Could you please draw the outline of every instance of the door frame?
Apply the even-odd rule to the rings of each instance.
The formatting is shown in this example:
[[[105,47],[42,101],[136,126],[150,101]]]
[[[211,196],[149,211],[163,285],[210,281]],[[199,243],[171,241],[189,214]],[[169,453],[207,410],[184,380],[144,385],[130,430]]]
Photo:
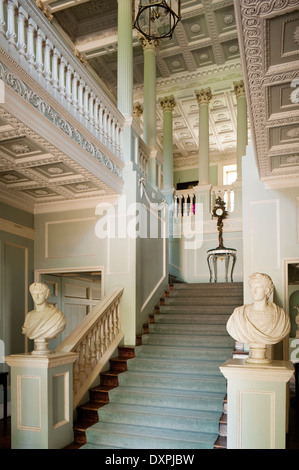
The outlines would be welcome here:
[[[71,267],[55,268],[35,269],[34,274],[34,282],[41,282],[41,279],[42,275],[46,274],[53,275],[57,274],[78,273],[83,272],[81,273],[90,272],[99,272],[102,274],[101,285],[101,298],[103,298],[105,294],[104,275],[104,266],[89,266],[85,267]]]

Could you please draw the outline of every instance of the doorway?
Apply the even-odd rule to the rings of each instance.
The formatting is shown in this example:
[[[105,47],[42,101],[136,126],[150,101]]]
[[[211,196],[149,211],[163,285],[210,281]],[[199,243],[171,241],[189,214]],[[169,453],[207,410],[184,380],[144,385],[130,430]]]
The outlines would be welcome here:
[[[55,305],[58,309],[62,311],[66,319],[66,326],[63,332],[60,333],[58,337],[49,341],[49,348],[54,351],[58,346],[80,323],[91,311],[103,297],[103,270],[98,268],[94,269],[84,270],[75,268],[70,270],[61,270],[57,269],[45,270],[39,270],[35,271],[35,282],[42,282],[48,285],[50,292],[49,303]]]

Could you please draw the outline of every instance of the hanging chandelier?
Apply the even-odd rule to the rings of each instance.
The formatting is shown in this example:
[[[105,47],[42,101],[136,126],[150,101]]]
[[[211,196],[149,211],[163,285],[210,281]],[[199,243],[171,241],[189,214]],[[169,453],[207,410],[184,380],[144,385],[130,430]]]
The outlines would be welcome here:
[[[174,30],[178,22],[181,18],[181,0],[163,0],[159,1],[151,0],[135,0],[135,9],[136,15],[133,27],[149,40],[156,39],[171,38]]]

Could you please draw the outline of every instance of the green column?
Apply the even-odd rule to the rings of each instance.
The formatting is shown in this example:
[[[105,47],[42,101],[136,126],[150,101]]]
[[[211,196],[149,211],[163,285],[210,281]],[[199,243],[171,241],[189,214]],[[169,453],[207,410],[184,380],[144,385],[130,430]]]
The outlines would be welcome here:
[[[144,37],[140,35],[140,39],[144,53],[144,94],[143,117],[144,124],[143,131],[143,138],[145,143],[150,147],[156,148],[156,51],[159,44],[159,40],[148,40]],[[152,152],[152,156],[149,160],[148,169],[149,182],[154,186],[156,186],[156,163],[155,152]]]
[[[240,81],[238,82],[234,82],[234,90],[236,94],[237,100],[237,180],[241,182],[242,176],[242,157],[246,155],[246,148],[248,141],[247,111],[247,104],[246,100],[244,82]]]
[[[209,102],[212,97],[210,88],[205,89],[201,89],[200,91],[195,91],[195,92],[199,107],[199,176],[198,174],[199,181],[199,185],[204,185],[209,184]]]
[[[122,134],[123,148],[123,159],[127,162],[134,160],[134,152],[132,134],[132,129],[131,125],[133,112],[133,44],[132,21],[132,4],[131,0],[118,0],[118,72],[117,88],[118,96],[118,110],[124,115],[126,119]]]
[[[163,188],[167,189],[173,187],[173,127],[172,112],[176,104],[175,100],[173,96],[168,96],[160,99],[160,104],[163,110]]]
[[[118,0],[118,77],[118,109],[126,116],[132,116],[133,112],[133,45],[132,22],[132,0]]]

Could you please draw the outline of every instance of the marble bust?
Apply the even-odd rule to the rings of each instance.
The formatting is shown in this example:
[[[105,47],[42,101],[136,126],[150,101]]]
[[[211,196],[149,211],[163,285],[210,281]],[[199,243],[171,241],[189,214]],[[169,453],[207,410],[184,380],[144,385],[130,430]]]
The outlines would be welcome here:
[[[47,302],[50,292],[48,286],[43,283],[32,283],[29,288],[31,294],[35,305],[34,309],[26,314],[24,324],[22,328],[22,333],[26,335],[29,338],[34,340],[34,349],[31,354],[48,354],[51,352],[48,348],[48,341],[56,336],[64,330],[66,323],[65,315],[55,307]]]
[[[238,307],[234,310],[227,323],[226,327],[229,334],[237,341],[242,343],[249,344],[249,357],[245,362],[260,363],[272,362],[266,357],[267,345],[272,345],[278,343],[289,334],[291,327],[289,316],[285,313],[283,309],[268,300],[274,290],[274,286],[272,280],[267,274],[261,273],[253,273],[249,279],[249,285],[253,300],[253,303]]]

